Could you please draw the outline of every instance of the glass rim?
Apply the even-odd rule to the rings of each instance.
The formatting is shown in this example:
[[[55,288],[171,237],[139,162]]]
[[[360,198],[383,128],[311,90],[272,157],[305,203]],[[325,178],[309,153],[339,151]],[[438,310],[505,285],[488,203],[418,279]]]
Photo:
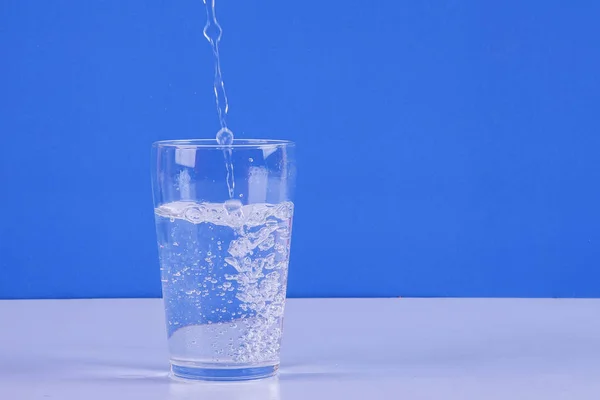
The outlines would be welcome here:
[[[216,139],[188,139],[162,140],[153,142],[152,147],[163,148],[169,147],[182,149],[181,148],[193,149],[204,148],[210,149],[233,148],[253,148],[257,149],[277,147],[288,147],[295,146],[295,142],[287,140],[267,139],[234,139],[232,144],[227,145],[223,145],[216,142]]]

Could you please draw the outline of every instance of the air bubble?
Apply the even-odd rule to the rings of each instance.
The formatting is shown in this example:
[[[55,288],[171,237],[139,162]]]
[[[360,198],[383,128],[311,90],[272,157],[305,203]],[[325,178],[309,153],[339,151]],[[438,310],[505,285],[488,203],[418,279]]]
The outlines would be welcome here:
[[[232,213],[240,209],[243,205],[241,201],[236,199],[228,199],[224,204],[224,206],[228,213]]]
[[[233,143],[233,139],[234,137],[233,132],[226,127],[223,127],[217,132],[216,137],[217,142],[221,145],[230,145]]]

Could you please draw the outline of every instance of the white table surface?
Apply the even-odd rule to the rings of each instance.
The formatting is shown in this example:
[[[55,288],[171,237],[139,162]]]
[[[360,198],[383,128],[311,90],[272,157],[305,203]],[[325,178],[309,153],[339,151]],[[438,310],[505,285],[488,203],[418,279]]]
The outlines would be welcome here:
[[[254,400],[383,399],[486,399],[570,399],[600,399],[600,300],[432,299],[319,299],[287,300],[281,373],[278,378],[242,383],[180,383],[169,380],[162,302],[156,299],[130,300],[78,300],[0,301],[0,399],[87,400],[111,399],[175,400],[234,399]]]

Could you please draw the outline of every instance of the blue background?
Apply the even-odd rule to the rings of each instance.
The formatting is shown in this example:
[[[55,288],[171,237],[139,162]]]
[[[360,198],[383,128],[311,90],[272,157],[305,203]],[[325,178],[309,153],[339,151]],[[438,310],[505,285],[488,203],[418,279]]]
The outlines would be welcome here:
[[[222,65],[231,105],[229,123],[239,137],[287,138],[298,142],[299,175],[289,288],[290,296],[600,296],[600,56],[600,1],[381,1],[335,0],[312,2],[219,0],[217,12],[223,29]],[[160,296],[160,286],[151,201],[149,143],[170,138],[212,137],[219,126],[212,96],[212,65],[210,47],[201,34],[206,17],[200,0],[167,1],[151,0],[31,1],[3,0],[0,6],[0,298]]]

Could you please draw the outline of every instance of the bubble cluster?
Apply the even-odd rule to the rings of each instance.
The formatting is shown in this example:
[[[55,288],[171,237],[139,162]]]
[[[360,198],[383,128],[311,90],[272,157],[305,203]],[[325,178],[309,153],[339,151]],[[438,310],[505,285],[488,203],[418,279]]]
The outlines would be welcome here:
[[[283,202],[276,205],[261,203],[256,204],[242,205],[241,201],[232,199],[224,203],[199,203],[188,201],[178,201],[165,204],[155,209],[155,215],[170,218],[172,223],[176,219],[182,219],[194,224],[207,223],[234,228],[246,227],[251,228],[270,223],[277,223],[277,220],[285,221],[291,220],[293,213],[293,202]],[[284,222],[281,226],[284,231],[289,229]]]

